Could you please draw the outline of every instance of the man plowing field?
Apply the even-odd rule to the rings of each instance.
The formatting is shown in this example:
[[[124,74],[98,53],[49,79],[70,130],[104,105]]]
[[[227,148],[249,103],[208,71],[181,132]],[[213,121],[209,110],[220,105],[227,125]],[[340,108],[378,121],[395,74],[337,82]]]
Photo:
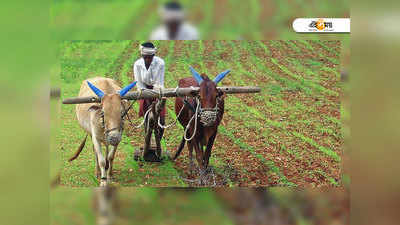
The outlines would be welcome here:
[[[159,57],[155,55],[157,51],[156,47],[151,42],[147,42],[140,45],[140,53],[143,56],[134,63],[134,77],[137,82],[137,88],[140,94],[141,93],[146,90],[154,90],[159,91],[164,88],[164,81],[165,65],[164,60]],[[139,110],[139,116],[144,117],[145,113],[148,111],[150,106],[155,99],[142,99],[138,101],[140,105]],[[160,114],[160,123],[164,125],[165,123],[165,108],[164,106]]]
[[[147,98],[139,100],[140,107],[139,108],[139,117],[144,117],[145,138],[145,142],[143,156],[146,161],[159,161],[161,158],[161,148],[160,144],[164,131],[163,125],[165,124],[165,115],[166,111],[165,108],[166,98]],[[164,60],[159,57],[155,56],[157,50],[153,43],[147,42],[140,45],[140,52],[142,57],[134,63],[134,77],[137,82],[137,88],[141,96],[142,92],[156,92],[161,93],[164,88],[164,79],[165,65]],[[151,146],[151,138],[153,131],[155,137],[156,147],[155,156],[153,153]],[[159,122],[160,126],[157,126]]]

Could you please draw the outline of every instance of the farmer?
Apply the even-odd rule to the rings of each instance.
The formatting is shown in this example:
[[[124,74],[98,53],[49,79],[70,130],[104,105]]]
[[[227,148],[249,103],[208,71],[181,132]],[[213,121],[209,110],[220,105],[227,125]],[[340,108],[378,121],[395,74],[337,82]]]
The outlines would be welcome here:
[[[134,73],[134,77],[137,82],[136,86],[140,93],[146,89],[153,89],[158,92],[164,88],[164,77],[165,65],[164,60],[159,57],[155,56],[157,50],[153,43],[147,42],[140,45],[140,52],[142,57],[135,62],[133,67]],[[140,106],[139,111],[139,117],[143,117],[149,108],[151,104],[152,100],[139,99]],[[165,123],[165,113],[166,111],[164,107],[160,114],[160,122],[163,126]],[[161,135],[162,138],[163,131]]]
[[[167,2],[164,6],[160,8],[159,13],[162,19],[163,25],[160,26],[153,31],[150,37],[151,40],[198,40],[199,36],[196,28],[191,25],[185,21],[185,15],[184,11],[179,3],[175,2]]]

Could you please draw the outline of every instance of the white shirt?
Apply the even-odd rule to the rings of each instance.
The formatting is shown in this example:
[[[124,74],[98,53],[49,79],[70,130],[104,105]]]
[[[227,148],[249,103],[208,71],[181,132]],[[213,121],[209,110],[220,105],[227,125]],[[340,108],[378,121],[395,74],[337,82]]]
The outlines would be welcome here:
[[[180,27],[178,31],[177,30],[176,40],[199,40],[199,35],[197,29],[193,26],[187,23],[183,23]],[[150,40],[169,40],[168,32],[167,31],[167,27],[164,25],[162,25],[158,27],[151,33]]]
[[[135,80],[137,81],[137,85],[136,83],[138,89],[146,89],[146,85],[150,85],[155,87],[153,88],[164,88],[164,79],[165,65],[164,60],[159,57],[155,56],[154,56],[151,64],[150,65],[149,69],[147,71],[143,57],[139,59],[135,62],[133,67],[134,71]]]

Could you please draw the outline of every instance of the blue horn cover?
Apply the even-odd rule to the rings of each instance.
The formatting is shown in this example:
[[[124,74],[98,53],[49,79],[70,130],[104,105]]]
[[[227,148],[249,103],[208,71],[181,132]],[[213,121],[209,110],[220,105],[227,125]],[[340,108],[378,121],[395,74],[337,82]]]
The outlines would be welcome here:
[[[87,82],[88,85],[94,93],[99,97],[102,98],[104,96],[104,92],[99,89],[91,83],[88,81]]]
[[[137,81],[134,82],[125,87],[121,90],[119,92],[120,96],[122,97],[130,90],[136,85]]]
[[[216,84],[219,83],[223,78],[224,80],[224,78],[230,71],[231,70],[227,70],[219,74],[215,77],[214,81]]]
[[[190,66],[190,70],[193,76],[196,80],[199,85],[200,85],[203,80],[203,79],[200,75],[195,69]]]

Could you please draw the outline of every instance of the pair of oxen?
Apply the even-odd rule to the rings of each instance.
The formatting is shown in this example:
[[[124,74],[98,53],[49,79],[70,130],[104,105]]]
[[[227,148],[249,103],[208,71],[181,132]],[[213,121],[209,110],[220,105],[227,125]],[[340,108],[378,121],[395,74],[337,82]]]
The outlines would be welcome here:
[[[80,88],[79,97],[83,97],[92,96],[94,92],[102,101],[99,103],[77,104],[76,109],[76,113],[80,126],[87,132],[86,136],[75,154],[69,161],[76,159],[82,150],[86,142],[87,136],[91,137],[93,143],[96,162],[96,175],[100,180],[100,186],[106,185],[111,180],[114,157],[122,136],[124,119],[128,112],[129,108],[127,105],[128,101],[122,98],[136,85],[136,81],[121,89],[116,81],[108,78],[98,77],[84,80]],[[177,118],[184,128],[186,128],[179,147],[173,158],[176,159],[179,155],[184,147],[185,143],[188,142],[188,146],[190,163],[190,169],[193,170],[193,165],[192,153],[194,148],[196,152],[196,159],[201,172],[203,172],[207,169],[212,147],[217,134],[217,128],[222,119],[224,111],[224,91],[217,89],[217,85],[230,71],[228,70],[218,74],[214,80],[210,80],[206,74],[200,74],[190,67],[192,77],[180,79],[178,84],[178,88],[199,87],[199,93],[194,97],[176,97],[175,102],[175,110]],[[105,155],[101,152],[102,145],[105,145]]]

